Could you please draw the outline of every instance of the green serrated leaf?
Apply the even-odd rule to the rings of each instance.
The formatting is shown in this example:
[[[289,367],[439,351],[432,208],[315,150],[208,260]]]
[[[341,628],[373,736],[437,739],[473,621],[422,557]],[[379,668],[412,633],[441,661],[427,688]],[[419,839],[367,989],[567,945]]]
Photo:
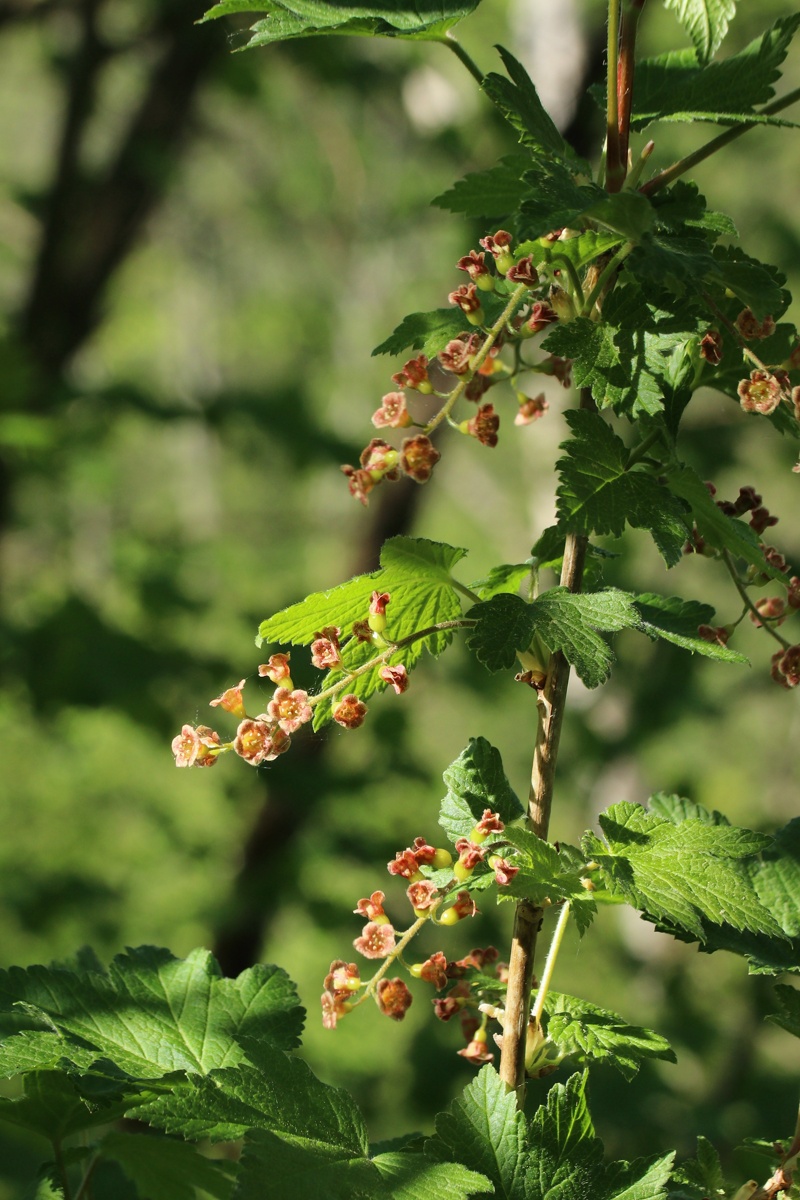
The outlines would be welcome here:
[[[487,808],[499,814],[505,825],[524,816],[524,809],[505,776],[499,751],[483,738],[470,738],[468,746],[445,771],[443,777],[448,790],[441,806],[439,823],[453,843],[460,837],[466,837]]]
[[[501,593],[472,607],[466,614],[467,618],[476,621],[476,626],[468,631],[466,641],[469,648],[474,651],[479,661],[490,671],[508,670],[515,666],[518,653],[527,650],[531,643],[535,620],[532,606],[517,595]]]
[[[536,151],[566,159],[573,157],[573,153],[542,105],[534,84],[520,62],[503,47],[497,46],[509,79],[494,73],[487,74],[482,85],[483,89],[495,105],[520,136],[520,141]]]
[[[527,899],[537,906],[542,904],[546,899],[551,903],[557,903],[563,899],[583,899],[587,895],[581,884],[581,870],[583,859],[578,865],[562,855],[556,847],[538,837],[530,830],[520,827],[507,827],[501,837],[518,851],[510,859],[519,870],[509,883],[498,892],[498,899]],[[587,905],[576,919],[580,928],[589,924],[594,906],[587,896]]]
[[[420,351],[430,359],[446,346],[449,341],[457,338],[460,334],[473,331],[461,309],[457,307],[422,313],[414,313],[407,316],[383,342],[372,351],[372,356],[386,354],[397,355],[408,349]]]
[[[768,1020],[778,1025],[794,1036],[800,1038],[800,991],[788,985],[776,985],[774,992],[779,1005],[778,1011],[767,1016]]]
[[[523,179],[524,172],[531,167],[531,156],[517,154],[503,157],[494,167],[483,171],[471,173],[433,200],[432,204],[455,213],[459,213],[474,219],[502,219],[514,212],[528,193],[528,188]]]
[[[89,1104],[77,1084],[65,1071],[33,1071],[25,1075],[23,1082],[23,1094],[15,1099],[0,1096],[0,1119],[38,1134],[48,1140],[58,1142],[69,1136],[112,1121],[123,1114],[127,1105],[124,1101],[115,1105],[109,1103],[101,1106]]]
[[[448,3],[443,0],[419,0],[412,6],[401,2],[374,4],[351,4],[329,3],[319,0],[223,0],[206,13],[205,20],[242,12],[267,13],[265,17],[253,25],[250,46],[264,45],[291,38],[325,34],[341,34],[396,37],[417,40],[438,39],[478,6],[479,0],[458,0]]]
[[[694,601],[686,601],[676,597],[668,597],[646,592],[636,597],[634,603],[641,620],[640,628],[652,638],[661,638],[692,652],[721,661],[749,664],[749,660],[744,655],[725,646],[709,642],[698,636],[697,632],[699,625],[708,625],[713,620],[714,611],[710,606]]]
[[[531,575],[533,563],[529,561],[525,563],[511,564],[503,564],[491,569],[485,577],[470,584],[470,590],[478,593],[482,600],[487,600],[502,593],[516,594],[523,580]]]
[[[448,1108],[435,1119],[435,1134],[426,1144],[426,1151],[440,1160],[458,1162],[488,1178],[494,1189],[494,1196],[500,1200],[530,1200],[530,1177],[533,1167],[528,1155],[524,1114],[517,1109],[513,1091],[507,1089],[492,1066],[488,1064],[481,1069],[476,1078]]]
[[[538,1108],[530,1125],[530,1143],[537,1170],[528,1193],[531,1200],[578,1200],[578,1196],[594,1196],[602,1186],[602,1144],[596,1136],[589,1112],[586,1095],[588,1075],[584,1072],[570,1076],[565,1085],[557,1084],[549,1090],[546,1103]]]
[[[461,603],[450,573],[455,564],[466,554],[465,550],[422,539],[395,537],[385,543],[381,553],[381,569],[368,575],[361,575],[329,591],[314,593],[263,622],[259,629],[258,645],[265,641],[309,646],[318,630],[328,625],[339,626],[347,635],[355,621],[366,619],[372,591],[388,592],[393,599],[387,610],[388,623],[385,636],[397,642],[438,623],[458,619],[462,614]],[[391,658],[391,664],[402,663],[410,671],[427,648],[434,655],[440,654],[452,641],[452,630],[435,632],[398,650]],[[351,640],[343,650],[344,668],[330,671],[325,681],[327,689],[376,656],[376,646]],[[363,700],[387,686],[380,674],[381,662],[348,683],[348,690]],[[313,728],[317,729],[330,720],[335,699],[329,698],[315,705]]]
[[[583,850],[600,864],[609,892],[624,896],[628,903],[657,919],[689,931],[699,940],[705,940],[705,922],[780,938],[783,932],[775,917],[761,904],[750,876],[747,862],[772,845],[769,838],[745,829],[690,819],[679,824],[646,811],[642,806],[625,803],[612,806],[600,819],[604,840],[585,834]]]
[[[750,308],[759,320],[769,315],[779,318],[787,306],[788,294],[783,291],[784,277],[777,269],[762,263],[748,255],[737,247],[717,246],[713,250],[713,274],[723,287],[733,292],[742,304]]]
[[[639,619],[630,594],[613,589],[592,593],[573,594],[567,588],[557,587],[541,593],[531,606],[534,618],[534,631],[549,648],[562,651],[587,687],[596,687],[609,677],[614,655],[598,631],[611,632],[638,627]]]
[[[183,1141],[119,1131],[115,1131],[106,1135],[99,1144],[99,1151],[102,1157],[118,1163],[139,1194],[151,1200],[195,1200],[196,1187],[217,1200],[228,1200],[232,1193],[235,1181],[236,1167],[234,1163],[209,1159],[199,1154],[194,1147]]]
[[[446,1163],[435,1162],[419,1153],[394,1152],[379,1155],[371,1161],[381,1174],[386,1190],[386,1195],[393,1200],[463,1200],[486,1192],[491,1185],[487,1177],[470,1170],[458,1163]]]
[[[376,1166],[363,1153],[320,1139],[312,1144],[285,1140],[265,1130],[252,1129],[247,1136],[241,1161],[236,1191],[236,1200],[320,1200],[390,1200],[382,1177]]]
[[[245,1059],[237,1039],[251,1033],[280,1048],[297,1046],[305,1015],[293,984],[280,968],[258,965],[245,971],[236,979],[224,979],[210,952],[198,949],[181,961],[165,950],[142,946],[115,958],[106,973],[37,966],[0,972],[0,1012],[23,1002],[50,1024],[53,1032],[11,1036],[0,1045],[0,1070],[7,1075],[32,1068],[32,1056],[39,1054],[41,1066],[56,1066],[62,1057],[85,1069],[102,1057],[132,1079],[157,1079],[169,1073],[184,1070],[202,1072]]]
[[[638,469],[627,470],[628,453],[623,443],[599,414],[575,409],[565,414],[574,436],[561,446],[567,452],[557,463],[561,481],[558,490],[558,509],[560,521],[573,533],[621,535],[626,522],[638,528],[647,528],[659,534],[662,543],[659,548],[670,566],[679,560],[687,531],[681,501],[649,473]]]
[[[666,1039],[651,1030],[629,1024],[618,1014],[565,994],[549,992],[546,1004],[547,1034],[564,1054],[572,1056],[581,1065],[586,1062],[605,1062],[619,1070],[627,1080],[633,1078],[643,1061],[654,1058],[674,1062],[676,1058]]]
[[[675,11],[678,19],[692,40],[698,59],[702,62],[707,62],[716,51],[727,33],[728,25],[735,12],[736,0],[665,0],[666,7]]]
[[[800,818],[795,818],[774,835],[771,846],[764,852],[759,862],[753,865],[751,873],[759,898],[774,916],[785,933],[794,939],[800,937]]]

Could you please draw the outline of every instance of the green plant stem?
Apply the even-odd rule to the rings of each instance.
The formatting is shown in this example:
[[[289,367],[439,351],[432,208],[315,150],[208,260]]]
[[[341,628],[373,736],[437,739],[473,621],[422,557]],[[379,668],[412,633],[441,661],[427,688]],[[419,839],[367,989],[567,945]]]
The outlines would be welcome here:
[[[562,906],[550,946],[537,992],[532,1014],[533,1018],[540,1024],[548,993],[570,914],[570,903],[567,899]]]
[[[450,583],[453,588],[458,591],[468,599],[474,603],[478,603],[481,602],[481,597],[473,591],[470,588],[451,577],[450,579]]]
[[[622,176],[620,188],[627,174],[635,62],[635,48],[638,23],[646,0],[625,0],[622,14],[619,47],[619,58],[617,74],[617,110],[619,169]]]
[[[641,187],[640,191],[647,196],[652,195],[732,142],[745,133],[759,125],[759,121],[750,121],[741,124],[727,130],[684,158],[679,160],[671,166],[661,171]],[[772,115],[800,100],[800,87],[781,98],[772,102],[761,109],[759,115]]]
[[[611,280],[626,257],[632,252],[635,247],[634,243],[628,242],[613,256],[599,276],[595,285],[589,295],[584,302],[581,316],[589,316],[607,285]]]
[[[367,984],[364,991],[353,1004],[353,1008],[357,1007],[375,993],[378,982],[384,977],[395,960],[399,958],[403,951],[425,924],[438,906],[438,902],[433,903],[427,915],[419,918],[404,933],[392,952],[388,956],[382,965]]]
[[[620,151],[618,97],[619,42],[620,28],[620,0],[609,0],[608,7],[607,51],[606,171],[606,187],[609,192],[619,192],[624,180],[625,171],[621,164]]]
[[[506,997],[502,1048],[499,1072],[506,1085],[516,1091],[518,1107],[523,1107],[525,1094],[525,1045],[534,972],[536,942],[543,915],[541,908],[524,899],[516,907],[509,963],[509,973]],[[553,799],[556,765],[571,666],[560,651],[551,655],[542,697],[537,707],[538,719],[529,793],[528,826],[540,838],[547,839]],[[581,590],[588,540],[585,535],[569,534],[566,539],[560,583],[574,593]],[[582,389],[580,405],[581,409],[594,410],[590,389]]]
[[[628,457],[625,469],[629,470],[640,461],[644,458],[648,450],[658,441],[661,436],[661,430],[653,430],[635,446],[631,450]]]
[[[88,1194],[88,1189],[95,1169],[100,1160],[99,1153],[94,1155],[90,1161],[79,1187],[75,1195],[74,1200],[83,1200]]]
[[[439,38],[432,39],[448,47],[462,63],[476,80],[482,87],[484,80],[484,75],[471,57],[458,40],[449,33]]]
[[[436,429],[441,422],[447,418],[455,405],[487,357],[491,348],[529,289],[526,284],[520,284],[512,294],[504,310],[488,331],[480,348],[472,358],[472,369],[462,377],[449,396],[447,401],[440,411],[434,416],[425,428],[425,434],[429,434]]]
[[[766,622],[752,601],[740,579],[731,555],[727,549],[723,549],[722,556],[736,588],[745,606],[758,621],[759,626],[765,629],[784,649],[788,649],[791,643],[778,634],[776,629]]]
[[[578,303],[582,305],[584,297],[582,284],[575,267],[571,260],[566,255],[558,254],[552,254],[550,261],[552,264],[556,263],[563,264],[569,277],[573,295]]]
[[[72,1195],[69,1182],[66,1165],[63,1154],[61,1142],[59,1139],[52,1139],[55,1163],[59,1177],[60,1177],[64,1200],[72,1200]]]

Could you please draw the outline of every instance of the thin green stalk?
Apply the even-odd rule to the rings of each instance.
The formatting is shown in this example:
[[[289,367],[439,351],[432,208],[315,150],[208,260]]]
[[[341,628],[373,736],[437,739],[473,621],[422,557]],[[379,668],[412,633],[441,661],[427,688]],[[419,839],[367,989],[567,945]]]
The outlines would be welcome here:
[[[458,40],[449,33],[436,39],[430,39],[437,41],[446,46],[451,50],[467,69],[473,77],[477,80],[478,84],[482,86],[484,81],[484,76],[474,61]]]
[[[641,187],[641,192],[648,196],[652,195],[747,132],[759,125],[759,121],[748,121],[729,129],[711,140],[697,150],[660,172]],[[785,96],[766,105],[758,115],[772,115],[800,100],[800,88],[796,88]]]
[[[98,1153],[93,1156],[88,1165],[85,1173],[73,1200],[84,1200],[84,1197],[88,1196],[88,1191],[94,1171],[100,1160],[100,1155]]]
[[[599,276],[595,285],[589,295],[584,302],[581,316],[589,316],[607,285],[613,278],[622,262],[636,248],[634,243],[628,242],[614,255]]]
[[[722,553],[723,559],[738,592],[745,606],[758,621],[759,626],[763,628],[785,649],[789,649],[791,643],[778,634],[776,629],[764,619],[752,601],[740,579],[731,555],[727,549],[723,549]]]
[[[556,263],[563,264],[569,276],[573,296],[579,305],[582,305],[584,298],[582,284],[574,265],[567,255],[558,253],[553,253],[549,262],[552,264]]]
[[[473,603],[478,603],[482,600],[480,596],[465,585],[451,577],[450,579],[450,583],[452,587],[463,595]]]
[[[634,447],[630,450],[625,469],[628,470],[642,460],[652,445],[660,439],[661,435],[661,430],[653,430]]]
[[[608,7],[607,52],[606,175],[606,187],[609,192],[618,192],[624,180],[625,170],[620,158],[619,115],[618,106],[619,37],[620,33],[620,0],[609,0]]]
[[[64,1200],[72,1200],[72,1195],[69,1183],[67,1170],[60,1139],[53,1139],[52,1142],[54,1153],[55,1164],[60,1178]]]
[[[563,904],[553,936],[538,989],[532,1015],[536,1022],[540,1024],[556,963],[568,922],[570,911],[570,903],[567,899]]]

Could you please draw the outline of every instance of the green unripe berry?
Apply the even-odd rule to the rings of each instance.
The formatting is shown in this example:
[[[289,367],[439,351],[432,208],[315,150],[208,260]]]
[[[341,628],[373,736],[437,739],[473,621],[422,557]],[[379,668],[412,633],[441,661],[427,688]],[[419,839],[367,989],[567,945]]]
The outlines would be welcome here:
[[[443,911],[438,918],[438,924],[446,926],[453,926],[461,919],[454,906]]]
[[[480,827],[476,825],[472,829],[468,835],[468,840],[473,843],[478,844],[482,844],[486,839],[488,835],[482,831]]]
[[[438,869],[443,869],[452,865],[453,859],[452,855],[447,849],[441,848],[436,848],[431,865]]]
[[[473,868],[466,868],[460,859],[454,864],[453,870],[453,874],[456,879],[463,882],[470,878],[473,872]]]
[[[386,629],[387,619],[385,613],[369,613],[367,620],[369,627],[373,632],[381,634]]]
[[[418,979],[421,978],[424,965],[424,963],[417,963],[410,965],[409,972],[413,977]]]

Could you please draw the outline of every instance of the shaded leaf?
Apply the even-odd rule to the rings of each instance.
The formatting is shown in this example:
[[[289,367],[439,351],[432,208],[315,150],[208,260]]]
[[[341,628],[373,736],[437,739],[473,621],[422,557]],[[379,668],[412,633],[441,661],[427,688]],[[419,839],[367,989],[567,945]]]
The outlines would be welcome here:
[[[443,777],[448,790],[441,806],[439,823],[453,843],[460,837],[466,837],[487,808],[499,814],[504,823],[508,824],[524,816],[524,809],[505,776],[499,751],[483,737],[470,739],[467,747],[445,771]]]
[[[551,650],[561,650],[588,688],[597,686],[609,677],[613,655],[608,645],[598,631],[611,632],[638,626],[639,618],[629,594],[615,589],[606,589],[600,592],[573,594],[567,588],[557,587],[543,592],[531,605],[534,618],[534,630]]]
[[[227,1200],[233,1192],[236,1169],[235,1164],[219,1160],[211,1160],[199,1154],[195,1148],[185,1142],[161,1137],[117,1131],[105,1135],[99,1147],[102,1157],[117,1162],[127,1177],[136,1187],[138,1194],[152,1200],[195,1200],[197,1187],[217,1200]]]
[[[580,999],[560,993],[549,992],[545,1009],[547,1016],[547,1034],[563,1053],[573,1056],[581,1066],[585,1062],[608,1062],[630,1080],[637,1072],[643,1060],[658,1059],[674,1062],[676,1058],[666,1039],[651,1030],[629,1024],[618,1014]]]
[[[641,622],[640,628],[652,638],[661,638],[692,652],[721,661],[741,663],[746,665],[750,662],[744,655],[725,646],[709,642],[698,636],[697,631],[700,625],[708,625],[713,621],[714,611],[710,606],[694,601],[685,601],[678,597],[667,597],[651,593],[644,593],[634,598],[634,604],[640,616]]]

